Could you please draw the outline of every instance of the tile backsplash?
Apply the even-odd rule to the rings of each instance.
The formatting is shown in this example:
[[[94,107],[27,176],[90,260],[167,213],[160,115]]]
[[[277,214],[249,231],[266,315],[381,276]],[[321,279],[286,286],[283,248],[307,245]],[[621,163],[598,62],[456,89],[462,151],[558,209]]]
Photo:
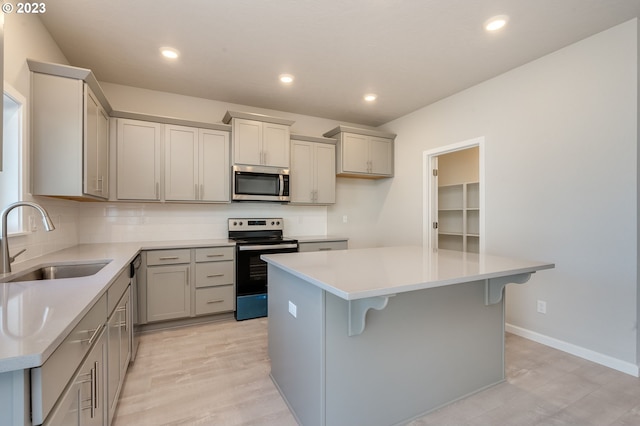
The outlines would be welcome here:
[[[227,219],[233,217],[284,217],[286,235],[297,236],[327,235],[327,208],[323,206],[297,206],[263,203],[199,204],[169,204],[78,202],[41,197],[37,197],[34,201],[42,205],[48,212],[56,228],[53,232],[45,232],[40,216],[35,210],[29,213],[36,227],[35,231],[10,237],[9,241],[10,251],[12,255],[23,249],[27,250],[16,259],[17,263],[79,244],[90,243],[151,241],[207,239],[227,239]]]
[[[284,217],[286,234],[299,236],[308,235],[325,235],[327,230],[327,214],[325,206],[288,206],[277,204],[259,203],[204,204],[94,203],[84,203],[79,207],[78,223],[78,243],[85,243],[178,240],[227,238],[227,219],[233,217]]]

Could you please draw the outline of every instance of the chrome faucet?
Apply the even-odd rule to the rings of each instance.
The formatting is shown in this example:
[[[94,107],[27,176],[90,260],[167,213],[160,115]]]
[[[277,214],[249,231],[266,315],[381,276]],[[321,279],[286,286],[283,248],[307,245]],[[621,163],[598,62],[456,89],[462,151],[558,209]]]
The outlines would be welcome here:
[[[9,254],[7,231],[7,217],[10,211],[17,207],[23,206],[32,207],[40,212],[44,226],[47,232],[54,230],[55,227],[46,210],[41,206],[32,202],[19,201],[21,202],[16,202],[7,206],[1,214],[1,219],[2,225],[0,239],[1,237],[0,246],[0,273],[7,273],[11,272],[11,263],[22,251],[11,258]]]

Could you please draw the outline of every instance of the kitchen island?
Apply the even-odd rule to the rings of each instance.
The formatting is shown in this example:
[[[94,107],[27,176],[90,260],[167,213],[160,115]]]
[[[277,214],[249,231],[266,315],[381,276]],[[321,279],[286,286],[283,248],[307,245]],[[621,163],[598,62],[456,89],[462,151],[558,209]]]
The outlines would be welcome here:
[[[527,282],[533,272],[553,268],[554,264],[443,250],[433,251],[415,247],[387,247],[379,248],[290,254],[262,255],[269,267],[269,353],[272,365],[271,377],[301,425],[385,425],[402,424],[446,404],[498,383],[504,380],[504,310],[503,291],[506,284]]]

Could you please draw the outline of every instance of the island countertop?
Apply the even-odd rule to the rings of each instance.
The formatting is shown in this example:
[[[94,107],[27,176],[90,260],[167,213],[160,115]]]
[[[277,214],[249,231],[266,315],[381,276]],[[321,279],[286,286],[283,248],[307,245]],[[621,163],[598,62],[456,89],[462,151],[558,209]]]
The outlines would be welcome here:
[[[439,249],[435,250],[425,249],[419,246],[402,246],[400,247],[386,247],[320,252],[262,255],[263,260],[315,285],[324,290],[346,300],[355,300],[379,296],[387,296],[411,291],[481,280],[531,273],[540,270],[553,268],[554,264],[546,262],[524,260],[485,254],[478,254]]]

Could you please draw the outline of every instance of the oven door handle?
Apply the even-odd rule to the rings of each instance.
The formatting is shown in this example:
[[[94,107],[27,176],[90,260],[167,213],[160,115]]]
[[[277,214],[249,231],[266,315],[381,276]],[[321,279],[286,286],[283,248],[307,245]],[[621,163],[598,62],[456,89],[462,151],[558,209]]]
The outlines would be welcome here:
[[[238,246],[238,251],[248,251],[269,250],[290,249],[294,248],[298,248],[298,244],[281,244],[277,245],[244,245]]]

